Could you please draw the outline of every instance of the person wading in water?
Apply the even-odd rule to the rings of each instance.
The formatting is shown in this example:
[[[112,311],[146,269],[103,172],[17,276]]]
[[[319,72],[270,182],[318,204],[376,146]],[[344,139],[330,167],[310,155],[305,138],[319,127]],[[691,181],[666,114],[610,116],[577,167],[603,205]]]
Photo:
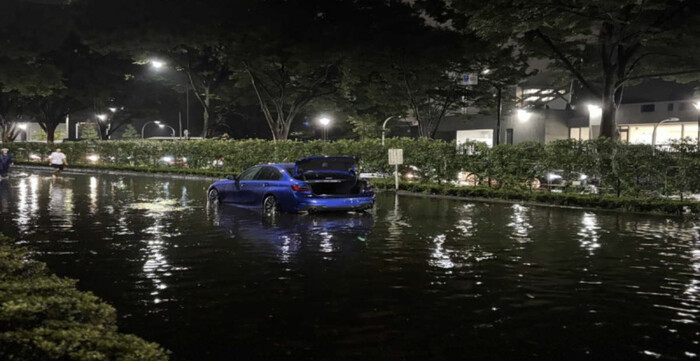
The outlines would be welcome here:
[[[0,153],[0,177],[3,178],[7,178],[10,168],[10,166],[14,164],[14,160],[12,156],[7,152],[10,151],[6,148],[2,148],[1,152]]]
[[[57,148],[49,157],[49,164],[55,169],[54,176],[60,174],[63,169],[66,164],[67,166],[66,154],[62,153],[60,148]]]

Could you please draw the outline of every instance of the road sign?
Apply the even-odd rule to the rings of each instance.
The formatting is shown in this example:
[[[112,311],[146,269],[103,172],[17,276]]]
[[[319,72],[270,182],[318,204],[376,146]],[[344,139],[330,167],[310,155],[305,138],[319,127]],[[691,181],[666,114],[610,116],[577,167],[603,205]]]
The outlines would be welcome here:
[[[399,165],[403,164],[403,149],[389,149],[389,154],[388,152],[389,158],[389,165]]]
[[[476,73],[465,73],[463,74],[462,75],[462,85],[477,85],[478,83],[478,74]]]

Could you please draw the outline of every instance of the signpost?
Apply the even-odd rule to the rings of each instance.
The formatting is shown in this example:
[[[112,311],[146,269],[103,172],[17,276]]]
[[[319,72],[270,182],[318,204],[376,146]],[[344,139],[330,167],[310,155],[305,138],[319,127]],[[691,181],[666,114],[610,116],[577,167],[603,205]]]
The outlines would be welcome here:
[[[388,152],[389,161],[389,165],[395,165],[395,189],[398,190],[399,188],[399,184],[398,165],[403,164],[403,149],[389,149]]]

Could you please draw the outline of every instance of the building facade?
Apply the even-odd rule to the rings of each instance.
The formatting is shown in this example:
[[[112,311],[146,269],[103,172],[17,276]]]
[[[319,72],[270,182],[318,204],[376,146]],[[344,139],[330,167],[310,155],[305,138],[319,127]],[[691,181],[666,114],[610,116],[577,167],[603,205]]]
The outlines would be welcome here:
[[[598,137],[600,133],[601,111],[595,102],[585,99],[574,100],[563,88],[541,88],[523,89],[519,86],[516,90],[517,105],[521,107],[503,113],[499,135],[495,114],[453,114],[445,118],[438,129],[437,137],[447,140],[455,140],[459,143],[466,141],[481,141],[490,146],[497,144],[516,144],[521,142],[534,141],[545,143],[562,139],[572,139],[585,140]],[[700,105],[693,91],[700,83],[681,84],[659,81],[652,81],[626,90],[624,101],[617,110],[616,119],[621,140],[635,144],[663,144],[684,139],[697,140],[700,121]]]

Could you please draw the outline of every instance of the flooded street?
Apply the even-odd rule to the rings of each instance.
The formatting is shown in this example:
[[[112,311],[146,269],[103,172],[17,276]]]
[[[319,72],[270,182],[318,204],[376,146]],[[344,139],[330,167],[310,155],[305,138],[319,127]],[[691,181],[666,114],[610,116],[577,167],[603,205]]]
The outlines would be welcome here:
[[[274,219],[264,218],[260,212],[226,205],[212,206],[206,204],[207,181],[97,175],[65,175],[56,179],[46,172],[0,181],[0,231],[21,240],[58,275],[80,279],[79,289],[92,291],[117,308],[121,330],[139,335],[172,350],[172,360],[435,360],[618,359],[683,360],[700,358],[700,223],[677,218],[502,204],[473,203],[378,194],[376,208],[368,213],[301,215],[283,214]]]

